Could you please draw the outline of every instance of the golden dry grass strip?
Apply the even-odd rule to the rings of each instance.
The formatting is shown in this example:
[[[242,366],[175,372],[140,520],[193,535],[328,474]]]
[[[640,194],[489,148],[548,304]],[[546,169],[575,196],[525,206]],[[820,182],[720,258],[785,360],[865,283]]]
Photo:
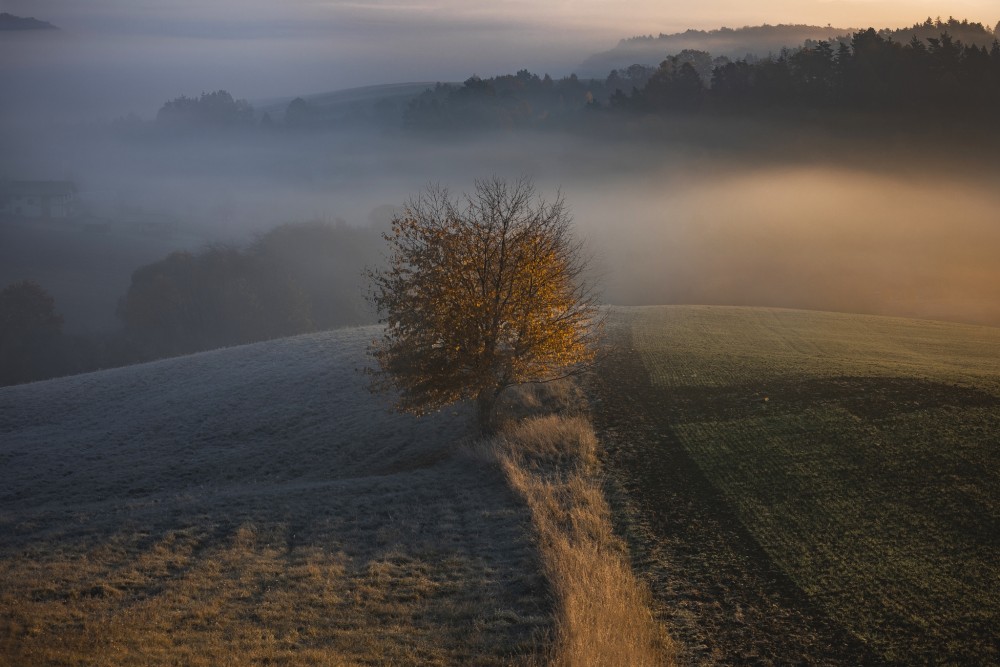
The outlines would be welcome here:
[[[675,646],[650,613],[647,591],[641,587],[630,570],[623,543],[612,532],[610,511],[598,482],[597,439],[586,418],[550,415],[532,418],[512,427],[494,441],[494,453],[514,490],[523,497],[531,511],[544,569],[556,598],[556,619],[550,663],[554,666],[595,667],[675,664]]]

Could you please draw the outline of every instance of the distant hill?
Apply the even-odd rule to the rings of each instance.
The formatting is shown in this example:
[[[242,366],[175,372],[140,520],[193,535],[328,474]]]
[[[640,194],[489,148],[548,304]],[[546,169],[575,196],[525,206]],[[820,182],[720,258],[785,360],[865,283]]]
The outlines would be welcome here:
[[[691,29],[681,33],[639,36],[621,40],[615,48],[589,57],[576,69],[580,77],[606,77],[611,70],[628,68],[632,64],[657,65],[669,55],[677,54],[687,49],[705,51],[716,57],[725,57],[733,60],[777,54],[784,48],[795,48],[807,43],[823,40],[850,43],[851,37],[859,29],[798,25],[763,25],[733,29],[725,27],[708,31]],[[884,28],[878,31],[881,36],[899,42],[908,42],[914,37],[925,41],[930,38],[937,38],[944,32],[966,44],[989,48],[998,37],[998,32],[979,23],[950,17],[946,20],[928,18],[909,27],[896,29]]]
[[[434,86],[434,82],[413,82],[375,85],[345,89],[335,91],[302,95],[298,98],[303,100],[311,112],[319,118],[327,120],[354,120],[373,117],[399,117],[409,101],[424,91]],[[282,119],[294,97],[283,97],[256,101],[255,106],[260,114],[266,114],[277,119]]]
[[[950,17],[946,20],[928,18],[923,22],[915,24],[911,27],[893,30],[885,29],[878,32],[884,37],[891,37],[894,41],[906,43],[915,37],[925,41],[931,38],[938,38],[941,34],[946,33],[965,44],[989,48],[998,37],[997,30],[989,28],[980,23],[957,19]],[[1000,28],[999,22],[996,28]]]
[[[714,30],[689,30],[680,33],[640,36],[621,40],[615,48],[589,57],[577,68],[577,75],[584,77],[606,77],[611,70],[625,68],[633,64],[655,65],[660,63],[665,57],[687,49],[707,51],[714,56],[723,56],[733,59],[739,59],[751,55],[760,57],[779,52],[782,48],[797,46],[808,40],[830,40],[852,33],[852,28],[825,27],[802,25],[764,25],[734,29],[725,27]]]
[[[5,12],[0,14],[0,31],[44,30],[49,30],[58,29],[56,26],[48,22],[36,19],[32,17],[19,17]]]

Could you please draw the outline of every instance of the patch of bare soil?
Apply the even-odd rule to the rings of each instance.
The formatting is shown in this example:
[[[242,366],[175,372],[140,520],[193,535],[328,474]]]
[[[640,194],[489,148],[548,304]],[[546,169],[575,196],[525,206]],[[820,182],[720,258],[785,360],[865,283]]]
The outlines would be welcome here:
[[[671,409],[661,391],[654,389],[639,356],[631,347],[627,329],[608,323],[609,349],[592,384],[594,423],[604,447],[607,490],[616,528],[629,545],[634,570],[648,585],[654,597],[654,612],[681,646],[680,664],[831,665],[881,664],[881,660],[808,601],[804,593],[776,566],[723,501],[670,430]]]

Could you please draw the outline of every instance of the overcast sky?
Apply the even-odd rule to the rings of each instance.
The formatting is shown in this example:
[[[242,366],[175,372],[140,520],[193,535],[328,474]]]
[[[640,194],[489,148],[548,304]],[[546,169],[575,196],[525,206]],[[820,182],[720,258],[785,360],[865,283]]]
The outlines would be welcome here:
[[[53,82],[49,90],[36,83],[28,95],[50,104],[55,100],[81,114],[105,115],[113,110],[150,115],[166,98],[224,88],[241,98],[258,99],[325,91],[360,85],[407,81],[463,80],[473,74],[487,76],[524,69],[560,76],[570,73],[587,55],[613,47],[618,39],[634,35],[770,23],[805,23],[843,27],[898,27],[942,13],[994,25],[1000,14],[998,0],[955,0],[944,4],[927,0],[702,0],[654,0],[626,2],[615,0],[511,0],[504,2],[457,0],[0,0],[0,10],[46,20],[64,28],[57,38],[5,34],[0,40],[0,74],[10,90],[31,81]]]

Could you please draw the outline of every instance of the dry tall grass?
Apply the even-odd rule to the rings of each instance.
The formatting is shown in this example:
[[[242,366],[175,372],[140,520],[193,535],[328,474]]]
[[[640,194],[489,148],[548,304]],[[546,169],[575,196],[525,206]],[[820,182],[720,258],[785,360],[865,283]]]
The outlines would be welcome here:
[[[544,568],[556,599],[556,620],[550,664],[559,667],[670,665],[675,663],[675,646],[650,613],[647,591],[641,587],[630,570],[624,545],[612,530],[610,511],[600,488],[596,437],[586,417],[549,415],[529,418],[510,426],[493,442],[493,454],[505,472],[512,487],[523,497],[531,511]]]

